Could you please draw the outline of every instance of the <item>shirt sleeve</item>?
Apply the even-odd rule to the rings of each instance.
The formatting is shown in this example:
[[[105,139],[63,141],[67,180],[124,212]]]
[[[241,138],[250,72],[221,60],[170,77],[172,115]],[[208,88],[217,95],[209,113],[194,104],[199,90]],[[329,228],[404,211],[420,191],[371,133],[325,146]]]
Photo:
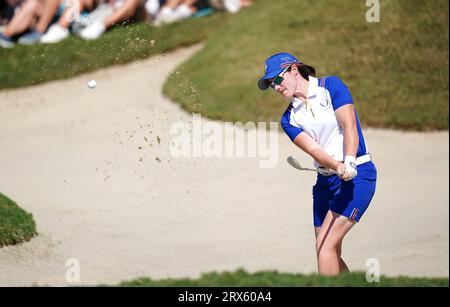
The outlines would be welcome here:
[[[281,125],[284,131],[292,141],[303,131],[303,129],[299,127],[295,126],[290,123],[290,115],[292,107],[290,106],[285,112],[282,117],[281,120]]]
[[[329,76],[325,81],[325,88],[329,91],[333,107],[334,111],[335,110],[347,104],[352,104],[353,100],[352,96],[350,92],[346,86],[338,77],[334,76]]]

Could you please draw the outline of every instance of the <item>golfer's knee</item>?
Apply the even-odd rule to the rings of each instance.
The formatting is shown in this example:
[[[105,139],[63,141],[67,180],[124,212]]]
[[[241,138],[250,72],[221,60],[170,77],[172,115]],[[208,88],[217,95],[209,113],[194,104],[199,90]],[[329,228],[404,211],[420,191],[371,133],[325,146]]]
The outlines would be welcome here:
[[[338,253],[340,246],[340,242],[338,241],[332,241],[334,242],[318,240],[316,242],[316,251],[318,255],[321,253],[325,252],[326,253]]]
[[[318,262],[324,261],[328,261],[337,257],[337,250],[332,248],[324,248],[326,249],[321,249],[317,254],[317,259],[320,261]]]

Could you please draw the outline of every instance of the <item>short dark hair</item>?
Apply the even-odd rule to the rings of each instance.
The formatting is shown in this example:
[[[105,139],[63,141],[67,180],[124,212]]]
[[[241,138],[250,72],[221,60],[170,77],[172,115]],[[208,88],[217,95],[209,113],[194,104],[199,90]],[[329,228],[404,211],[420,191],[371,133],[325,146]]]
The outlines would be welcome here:
[[[306,64],[302,63],[299,63],[294,65],[298,66],[297,67],[299,71],[299,72],[304,79],[309,80],[309,76],[311,76],[315,77],[316,73],[316,72],[315,68]]]

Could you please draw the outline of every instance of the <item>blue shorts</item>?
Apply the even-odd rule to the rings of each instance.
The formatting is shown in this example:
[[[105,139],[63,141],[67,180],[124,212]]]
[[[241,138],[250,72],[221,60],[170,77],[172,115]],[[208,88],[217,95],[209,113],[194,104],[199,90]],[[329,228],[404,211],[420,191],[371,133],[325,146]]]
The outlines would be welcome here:
[[[344,181],[335,175],[331,176],[325,176],[318,174],[317,181],[313,188],[313,209],[314,227],[321,227],[326,215],[329,210],[358,222],[368,207],[375,192],[376,187],[377,171],[375,165],[370,161],[357,166],[357,176],[352,180],[348,181]]]

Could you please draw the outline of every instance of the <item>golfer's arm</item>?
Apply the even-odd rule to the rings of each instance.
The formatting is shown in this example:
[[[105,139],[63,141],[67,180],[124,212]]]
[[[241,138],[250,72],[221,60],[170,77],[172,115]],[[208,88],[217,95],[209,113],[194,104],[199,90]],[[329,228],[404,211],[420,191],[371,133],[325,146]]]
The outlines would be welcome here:
[[[302,132],[294,139],[293,143],[301,149],[312,157],[316,162],[325,167],[331,169],[336,170],[339,163],[330,157],[328,153],[319,146],[315,140],[306,133]]]
[[[355,110],[353,104],[348,104],[338,108],[335,112],[336,118],[339,126],[343,129],[344,141],[344,156],[350,155],[356,157],[358,147],[359,143],[359,138],[357,130],[356,121]]]

